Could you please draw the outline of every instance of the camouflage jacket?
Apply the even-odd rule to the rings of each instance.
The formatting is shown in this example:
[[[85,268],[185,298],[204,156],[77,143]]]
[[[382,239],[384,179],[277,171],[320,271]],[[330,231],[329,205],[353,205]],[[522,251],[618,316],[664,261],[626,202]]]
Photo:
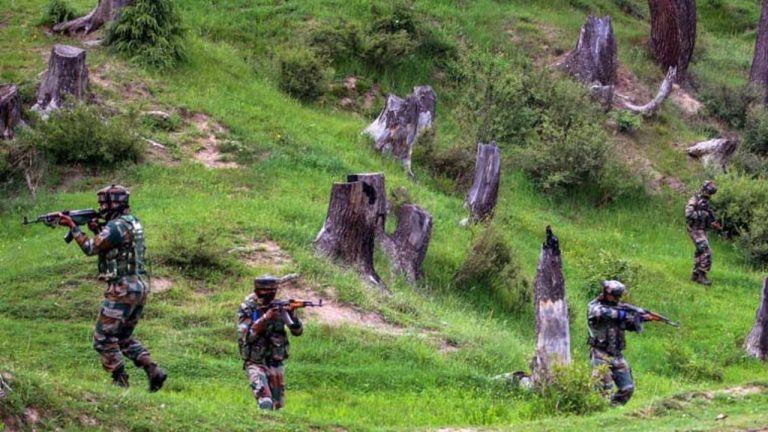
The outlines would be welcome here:
[[[264,315],[270,308],[261,304],[257,296],[252,293],[245,298],[238,311],[238,342],[243,360],[270,366],[277,366],[289,357],[289,343],[286,326],[292,335],[299,336],[303,333],[303,325],[293,313],[289,312],[290,318],[295,323],[291,326],[287,326],[282,317],[268,321]]]
[[[613,356],[620,356],[626,345],[625,336],[625,331],[641,331],[641,324],[632,313],[613,307],[616,305],[604,301],[599,297],[589,303],[588,308],[588,322],[589,338],[588,342],[590,346],[605,352]]]
[[[709,197],[702,196],[700,193],[696,193],[693,197],[690,198],[685,208],[685,216],[688,227],[692,229],[707,229],[716,219],[715,214],[710,205]]]
[[[143,228],[139,220],[132,215],[123,215],[106,223],[94,238],[89,238],[78,226],[72,229],[72,235],[84,253],[89,256],[98,255],[98,261],[99,279],[108,281],[110,283],[117,283],[126,278],[136,279],[135,276],[142,276],[146,274],[145,261],[145,245]]]

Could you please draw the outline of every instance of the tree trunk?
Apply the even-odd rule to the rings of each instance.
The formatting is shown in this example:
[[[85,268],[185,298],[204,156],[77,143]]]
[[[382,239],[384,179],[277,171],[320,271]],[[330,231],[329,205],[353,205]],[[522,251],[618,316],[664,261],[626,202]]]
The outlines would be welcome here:
[[[369,135],[374,139],[376,149],[384,153],[392,153],[406,169],[410,177],[414,177],[411,167],[411,156],[414,143],[419,132],[431,125],[435,118],[436,100],[436,94],[430,86],[419,86],[414,88],[414,93],[403,99],[393,95],[389,95],[384,108],[376,120],[367,127],[363,132]]]
[[[764,0],[758,28],[753,60],[750,72],[750,81],[759,85],[763,91],[765,96],[764,103],[768,103],[768,0]]]
[[[53,27],[53,32],[65,32],[70,35],[80,33],[86,35],[98,29],[107,23],[115,19],[120,9],[132,4],[134,0],[99,0],[98,5],[87,15],[73,20],[58,24]]]
[[[64,95],[68,94],[78,100],[84,100],[87,94],[89,81],[86,63],[86,52],[82,49],[70,46],[57,44],[53,48],[50,56],[48,69],[42,81],[37,98],[37,103],[32,110],[44,112],[49,112],[56,109],[62,105]]]
[[[745,342],[745,349],[747,353],[764,361],[766,360],[766,353],[768,353],[768,277],[764,281],[762,292],[761,301],[756,314],[755,323]]]
[[[346,183],[335,183],[332,188],[326,220],[315,241],[315,248],[318,253],[357,270],[370,285],[385,291],[385,286],[376,272],[373,264],[374,242],[376,230],[375,208],[377,199],[375,190],[370,186],[362,181],[355,181]]]
[[[658,64],[667,69],[673,67],[677,68],[678,73],[676,78],[678,82],[684,81],[695,44],[697,20],[695,0],[649,0],[649,5],[651,16],[651,24],[650,49]]]
[[[547,236],[542,248],[535,281],[535,308],[537,343],[535,356],[533,362],[533,381],[537,386],[546,385],[551,377],[552,366],[556,363],[567,364],[571,363],[569,323],[565,281],[562,271],[562,261],[559,246],[559,240],[554,235],[551,229],[548,225],[545,232]]]
[[[701,159],[705,166],[715,165],[725,172],[727,169],[727,165],[738,147],[739,142],[738,138],[718,138],[711,140],[700,142],[688,148],[685,152],[691,157],[697,159]]]
[[[675,67],[670,67],[665,78],[661,84],[658,92],[654,99],[642,106],[635,105],[627,101],[623,101],[623,106],[630,111],[647,117],[654,115],[671,93],[677,74]]]
[[[384,233],[381,242],[382,248],[390,258],[396,271],[402,272],[410,283],[414,283],[423,277],[422,265],[430,242],[432,229],[432,216],[422,208],[411,204],[406,204],[400,210],[398,217],[398,226],[391,237]]]
[[[494,141],[490,144],[485,144],[479,143],[478,146],[474,180],[473,184],[469,191],[465,200],[465,206],[470,209],[470,218],[472,222],[479,222],[492,216],[497,202],[500,179],[500,154],[499,149]]]
[[[618,63],[617,52],[617,46],[612,27],[611,16],[601,18],[590,16],[582,27],[576,49],[570,53],[565,61],[564,66],[568,73],[583,83],[590,85],[598,84],[602,86],[611,86],[616,84]]]
[[[375,202],[367,208],[373,213],[369,216],[375,221],[376,235],[377,237],[384,232],[388,209],[386,195],[385,178],[383,173],[361,173],[357,174],[351,174],[347,176],[347,182],[355,182],[360,181],[366,184],[373,189]]]
[[[21,121],[21,98],[16,85],[11,84],[0,85],[0,139],[12,139],[14,135],[14,129]]]

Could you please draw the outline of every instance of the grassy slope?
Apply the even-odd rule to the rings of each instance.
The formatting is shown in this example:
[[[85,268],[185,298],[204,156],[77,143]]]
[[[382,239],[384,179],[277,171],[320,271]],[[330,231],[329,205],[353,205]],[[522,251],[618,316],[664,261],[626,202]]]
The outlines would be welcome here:
[[[395,163],[376,156],[359,136],[366,119],[298,104],[276,91],[267,72],[254,68],[266,42],[248,49],[226,41],[227,24],[235,31],[253,30],[253,39],[288,37],[280,22],[310,15],[333,16],[336,1],[314,2],[281,12],[280,6],[249,7],[247,1],[190,2],[183,8],[193,34],[188,65],[170,74],[154,75],[130,68],[101,50],[91,50],[90,65],[109,63],[126,72],[115,79],[149,81],[153,95],[160,103],[208,113],[262,155],[257,164],[237,171],[211,171],[190,163],[176,168],[146,165],[79,182],[71,192],[43,194],[35,201],[9,198],[0,217],[0,363],[20,376],[13,402],[37,406],[47,412],[47,426],[80,429],[80,412],[96,418],[106,428],[170,430],[249,430],[257,417],[282,428],[398,429],[419,426],[512,426],[542,415],[528,397],[511,396],[485,380],[490,375],[525,368],[532,348],[532,313],[514,316],[489,311],[485,302],[467,302],[451,293],[450,279],[465,254],[473,234],[455,223],[462,218],[461,197],[437,193],[428,179],[412,185]],[[633,290],[633,301],[663,311],[685,323],[680,330],[654,326],[641,336],[631,335],[627,352],[638,382],[638,392],[627,408],[578,419],[547,419],[524,426],[531,429],[592,429],[600,425],[660,430],[723,428],[710,414],[722,409],[732,415],[725,425],[749,427],[768,422],[757,408],[766,401],[759,395],[734,402],[720,399],[692,415],[683,410],[657,419],[625,415],[685,389],[728,386],[768,378],[761,364],[741,357],[739,344],[751,326],[761,276],[746,267],[737,251],[715,239],[715,288],[706,289],[687,283],[691,251],[680,216],[683,197],[666,195],[595,210],[576,199],[554,202],[538,194],[521,174],[505,173],[497,217],[532,278],[545,223],[553,223],[563,245],[570,300],[574,307],[573,348],[576,361],[587,361],[583,306],[587,300],[584,265],[604,250],[642,267],[642,280]],[[132,187],[136,210],[147,226],[150,251],[160,249],[176,235],[192,241],[199,230],[223,249],[268,237],[278,242],[295,258],[294,268],[318,286],[334,286],[342,300],[379,312],[411,330],[406,336],[385,336],[357,329],[325,327],[309,321],[307,335],[295,342],[288,368],[288,409],[268,416],[256,411],[240,369],[233,339],[233,314],[253,275],[270,269],[243,269],[240,276],[212,276],[203,287],[167,267],[154,270],[178,282],[172,291],[154,296],[137,334],[172,373],[167,389],[154,396],[136,388],[124,393],[108,386],[90,346],[90,332],[102,285],[92,278],[93,263],[59,241],[63,232],[17,226],[21,214],[92,205],[94,188],[115,178]],[[351,172],[385,171],[389,187],[407,186],[416,201],[436,217],[433,241],[425,265],[427,280],[421,294],[388,277],[396,297],[382,300],[367,293],[354,276],[329,267],[311,254],[311,244],[325,213],[330,184]],[[433,11],[451,35],[461,30],[479,44],[505,43],[509,30],[523,37],[535,52],[542,40],[554,39],[555,46],[565,50],[574,40],[583,16],[560,2],[473,2],[460,6],[435,1]],[[1,78],[18,81],[32,78],[45,67],[42,54],[53,41],[34,25],[44,1],[12,2],[0,28]],[[669,106],[638,140],[659,164],[696,182],[680,154],[667,150],[669,140],[696,136]],[[660,76],[632,44],[641,41],[648,25],[618,15],[611,1],[594,1],[595,6],[615,15],[622,60],[651,82]],[[724,382],[688,382],[666,364],[665,350],[675,343],[691,348],[698,360],[724,369]],[[739,57],[749,56],[749,36],[704,32],[701,42],[707,53],[693,71],[726,68],[724,46],[735,46]],[[420,82],[422,72],[417,68],[386,84],[400,91]],[[441,354],[432,339],[418,336],[426,331],[459,344],[459,352]],[[365,2],[343,2],[350,16],[366,14]],[[743,78],[745,63],[741,58],[723,76]],[[83,11],[92,2],[75,1]],[[450,118],[442,104],[440,118]],[[379,273],[389,276],[382,260]]]

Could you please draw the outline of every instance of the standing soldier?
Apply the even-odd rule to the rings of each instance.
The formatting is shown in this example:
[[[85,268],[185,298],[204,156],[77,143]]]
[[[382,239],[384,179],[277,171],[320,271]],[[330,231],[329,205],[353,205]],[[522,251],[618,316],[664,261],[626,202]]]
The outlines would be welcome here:
[[[714,182],[707,180],[704,183],[700,191],[690,198],[685,208],[685,213],[688,232],[695,246],[694,265],[691,280],[698,283],[709,286],[711,282],[706,276],[711,268],[712,261],[711,252],[707,237],[707,229],[711,227],[717,230],[721,229],[720,223],[716,219],[714,212],[710,206],[710,197],[716,193],[717,189]]]
[[[241,355],[244,361],[244,368],[249,379],[252,392],[258,403],[259,408],[267,410],[272,409],[278,410],[284,406],[285,400],[284,369],[283,361],[289,357],[288,348],[289,344],[286,325],[293,336],[302,336],[303,326],[290,307],[281,308],[271,307],[282,279],[267,275],[256,278],[254,282],[254,293],[247,296],[238,311],[238,339]]]
[[[123,387],[129,387],[129,376],[125,371],[123,355],[132,360],[136,366],[144,368],[149,380],[149,391],[154,392],[160,389],[167,377],[166,372],[153,362],[148,351],[132,334],[141,316],[149,290],[146,281],[147,275],[144,262],[145,250],[144,231],[138,219],[132,215],[129,205],[129,191],[123,186],[113,185],[97,191],[100,215],[107,221],[102,225],[93,220],[88,226],[96,236],[91,240],[68,215],[61,214],[59,223],[70,228],[70,233],[85,254],[89,256],[98,255],[99,279],[108,282],[94,334],[94,348],[100,355],[103,368],[112,374],[113,384]]]

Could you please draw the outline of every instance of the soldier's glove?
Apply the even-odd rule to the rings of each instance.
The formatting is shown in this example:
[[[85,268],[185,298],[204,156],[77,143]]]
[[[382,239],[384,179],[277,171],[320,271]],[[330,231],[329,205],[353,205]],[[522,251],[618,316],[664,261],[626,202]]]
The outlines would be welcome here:
[[[722,226],[720,222],[719,221],[715,221],[710,224],[711,228],[715,230],[720,231],[722,230]]]
[[[270,309],[265,313],[264,318],[267,320],[276,320],[281,314],[278,308],[273,308],[271,309]]]
[[[98,234],[102,227],[102,226],[99,222],[98,218],[94,218],[89,221],[87,225],[90,231],[95,234]]]
[[[58,224],[64,226],[68,227],[71,229],[76,227],[76,225],[70,216],[59,213],[58,218]]]

